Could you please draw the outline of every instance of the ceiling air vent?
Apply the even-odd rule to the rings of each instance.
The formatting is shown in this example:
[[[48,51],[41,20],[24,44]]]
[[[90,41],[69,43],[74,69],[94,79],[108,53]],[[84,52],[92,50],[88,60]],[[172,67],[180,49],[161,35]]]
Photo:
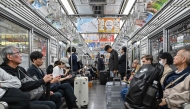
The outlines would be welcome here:
[[[107,0],[89,0],[89,4],[92,5],[101,5],[99,4],[103,5],[106,5],[107,4]]]
[[[92,6],[93,15],[94,14],[104,14],[104,6],[102,5],[100,6]]]

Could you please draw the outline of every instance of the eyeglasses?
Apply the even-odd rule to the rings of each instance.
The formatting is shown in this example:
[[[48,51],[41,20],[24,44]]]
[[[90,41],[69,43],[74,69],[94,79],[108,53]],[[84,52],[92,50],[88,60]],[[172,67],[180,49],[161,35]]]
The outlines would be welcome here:
[[[21,53],[19,51],[14,53],[8,53],[11,54],[16,54],[20,55]]]

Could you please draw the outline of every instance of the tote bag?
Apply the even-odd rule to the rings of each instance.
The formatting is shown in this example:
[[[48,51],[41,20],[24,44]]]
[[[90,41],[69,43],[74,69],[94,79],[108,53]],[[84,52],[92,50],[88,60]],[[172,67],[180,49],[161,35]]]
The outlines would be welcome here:
[[[30,100],[38,99],[43,95],[44,91],[43,86],[42,88],[42,84],[41,86],[37,88],[30,91],[29,90],[30,97],[31,95]],[[25,78],[22,79],[21,82],[24,83],[31,81],[35,81],[38,80],[36,76],[30,77],[23,72],[19,69],[19,75],[20,73],[20,72],[25,75]]]

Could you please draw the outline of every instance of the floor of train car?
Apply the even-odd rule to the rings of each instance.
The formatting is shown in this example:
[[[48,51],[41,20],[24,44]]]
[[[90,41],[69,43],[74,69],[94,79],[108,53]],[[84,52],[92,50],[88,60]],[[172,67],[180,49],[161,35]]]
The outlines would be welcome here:
[[[106,105],[105,94],[105,85],[100,85],[98,81],[99,80],[93,80],[93,85],[90,89],[89,87],[89,101],[88,108],[86,109],[106,109]],[[68,109],[63,107],[62,107],[61,109]],[[85,109],[84,107],[83,109]]]

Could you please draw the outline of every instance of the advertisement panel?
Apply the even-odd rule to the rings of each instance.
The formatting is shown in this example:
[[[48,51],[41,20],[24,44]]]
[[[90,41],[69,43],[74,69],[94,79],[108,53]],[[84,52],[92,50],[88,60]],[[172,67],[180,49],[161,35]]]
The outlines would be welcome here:
[[[96,18],[78,18],[77,21],[77,28],[78,32],[98,32],[98,19]]]
[[[109,33],[118,33],[120,30],[120,18],[99,18],[98,21],[99,25],[98,26],[98,32]]]

